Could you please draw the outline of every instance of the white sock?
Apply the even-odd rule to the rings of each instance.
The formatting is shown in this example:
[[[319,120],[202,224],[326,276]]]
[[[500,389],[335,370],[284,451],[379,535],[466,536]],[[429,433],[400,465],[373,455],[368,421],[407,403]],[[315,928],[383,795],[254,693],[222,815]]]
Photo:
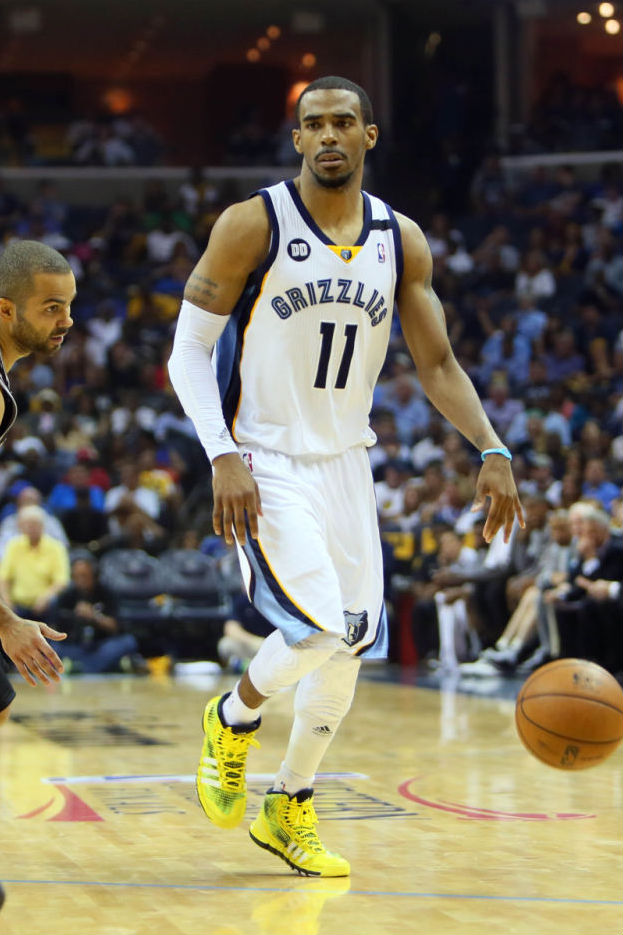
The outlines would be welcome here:
[[[276,791],[286,792],[291,798],[297,793],[303,789],[312,788],[315,776],[303,776],[286,767],[285,762],[283,762],[280,769],[273,782],[272,788]]]
[[[256,721],[259,716],[259,708],[249,708],[241,699],[239,693],[239,688],[240,682],[238,682],[224,702],[222,708],[223,715],[226,725],[231,727],[250,724]]]

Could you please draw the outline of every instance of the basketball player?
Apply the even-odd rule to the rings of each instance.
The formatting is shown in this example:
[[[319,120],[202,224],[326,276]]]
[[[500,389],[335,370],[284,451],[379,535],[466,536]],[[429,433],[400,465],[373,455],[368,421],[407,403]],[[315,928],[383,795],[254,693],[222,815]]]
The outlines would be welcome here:
[[[4,439],[17,416],[17,407],[10,390],[7,373],[18,359],[34,352],[49,355],[57,353],[71,325],[70,306],[75,296],[75,280],[69,264],[61,254],[40,242],[23,240],[11,242],[0,256],[0,444]],[[45,639],[62,640],[66,636],[43,623],[22,619],[0,601],[0,644],[26,681],[35,686],[38,680],[47,684],[59,680],[63,667],[61,660]],[[0,724],[8,719],[10,706],[15,696],[14,689],[0,666]]]
[[[206,814],[217,825],[231,829],[243,819],[246,799],[245,761],[260,723],[259,709],[269,696],[296,683],[294,722],[285,758],[250,830],[251,839],[305,875],[348,876],[349,862],[325,849],[314,828],[313,781],[322,758],[351,703],[361,659],[384,658],[387,645],[381,550],[367,447],[376,441],[368,423],[373,389],[386,354],[395,299],[398,305],[402,329],[430,402],[483,453],[475,506],[491,500],[484,533],[488,542],[501,527],[508,538],[516,517],[524,523],[507,451],[489,423],[469,378],[457,364],[448,341],[443,310],[431,287],[431,255],[419,226],[360,190],[365,153],[375,146],[378,134],[367,93],[347,79],[331,77],[311,82],[298,100],[294,147],[303,158],[300,175],[228,208],[217,221],[207,248],[187,282],[169,367],[172,383],[213,464],[214,528],[229,544],[236,540],[250,596],[259,611],[276,626],[232,691],[207,703],[203,716],[204,740],[197,778],[198,797]],[[218,340],[214,369],[210,357]]]

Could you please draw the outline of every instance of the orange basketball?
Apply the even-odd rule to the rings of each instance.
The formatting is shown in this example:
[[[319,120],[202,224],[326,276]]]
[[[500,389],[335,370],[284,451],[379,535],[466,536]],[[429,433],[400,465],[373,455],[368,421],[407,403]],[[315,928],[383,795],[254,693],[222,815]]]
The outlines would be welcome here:
[[[565,770],[579,770],[597,765],[612,754],[623,738],[623,690],[611,674],[595,663],[580,659],[562,658],[547,664],[536,670],[522,686],[516,701],[515,718],[518,734],[525,747],[537,758],[548,765]]]

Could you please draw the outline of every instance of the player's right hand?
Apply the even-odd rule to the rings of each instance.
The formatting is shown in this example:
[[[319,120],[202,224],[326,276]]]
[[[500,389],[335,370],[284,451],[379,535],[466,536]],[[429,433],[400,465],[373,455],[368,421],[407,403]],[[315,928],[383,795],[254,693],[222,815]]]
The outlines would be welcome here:
[[[258,515],[262,515],[259,489],[249,470],[237,453],[218,456],[213,463],[213,493],[214,497],[213,524],[216,534],[223,535],[227,545],[234,545],[235,537],[242,546],[246,541],[246,528],[245,515],[249,526],[250,535],[254,538],[258,538]]]
[[[60,676],[63,671],[63,662],[45,639],[62,640],[66,638],[66,634],[58,631],[43,623],[15,617],[2,628],[1,636],[2,648],[13,662],[24,679],[32,686],[36,686],[38,680],[48,685],[52,681],[60,681]]]

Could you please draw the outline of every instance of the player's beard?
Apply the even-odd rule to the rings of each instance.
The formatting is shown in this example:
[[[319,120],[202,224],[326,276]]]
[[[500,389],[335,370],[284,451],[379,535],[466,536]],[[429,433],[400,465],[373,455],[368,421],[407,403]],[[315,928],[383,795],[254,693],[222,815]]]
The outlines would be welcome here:
[[[49,356],[56,354],[62,345],[50,345],[49,341],[51,337],[67,333],[65,332],[52,333],[43,338],[40,334],[26,319],[22,314],[18,312],[16,324],[11,337],[15,344],[23,354],[37,353]]]
[[[324,176],[319,174],[314,167],[310,165],[309,168],[315,180],[322,188],[333,189],[344,187],[350,181],[354,174],[353,170],[347,171],[337,176]]]

